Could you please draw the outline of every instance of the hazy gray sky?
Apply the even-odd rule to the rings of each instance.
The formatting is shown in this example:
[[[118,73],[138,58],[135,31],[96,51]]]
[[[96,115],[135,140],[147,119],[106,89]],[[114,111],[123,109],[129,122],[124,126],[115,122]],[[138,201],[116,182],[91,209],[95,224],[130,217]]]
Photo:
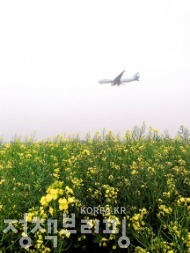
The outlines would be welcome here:
[[[30,1],[22,0],[0,1],[0,136],[10,140],[15,134],[24,136],[31,135],[35,130],[38,138],[44,138],[61,133],[79,133],[82,135],[88,132],[102,131],[103,128],[122,133],[136,125],[140,126],[144,120],[148,126],[156,127],[161,131],[168,129],[170,134],[175,134],[182,124],[190,129],[190,29],[189,0],[129,0],[98,0],[62,1],[36,0]],[[100,85],[97,80],[107,78],[113,78],[126,68],[123,78],[140,71],[140,81],[131,83],[118,87],[112,87],[108,84]]]

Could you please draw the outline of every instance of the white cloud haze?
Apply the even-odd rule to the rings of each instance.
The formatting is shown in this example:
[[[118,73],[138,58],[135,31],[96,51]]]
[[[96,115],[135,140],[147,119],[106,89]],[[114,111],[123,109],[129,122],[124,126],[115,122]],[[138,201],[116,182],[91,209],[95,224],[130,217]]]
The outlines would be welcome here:
[[[190,25],[189,0],[129,1],[124,0],[114,1],[101,0],[91,1],[84,0],[78,1],[42,1],[9,0],[0,2],[0,99],[0,136],[11,140],[16,133],[23,136],[29,135],[36,131],[38,138],[44,138],[61,133],[82,133],[100,131],[104,128],[122,133],[136,125],[140,126],[144,122],[163,131],[168,128],[170,134],[175,134],[182,124],[190,129],[190,119],[189,115],[190,103],[190,77],[189,73],[190,63]],[[108,84],[100,85],[97,80],[107,78],[113,78],[126,68],[125,76],[129,76],[138,71],[140,72],[140,81],[127,84],[120,87],[112,87]]]

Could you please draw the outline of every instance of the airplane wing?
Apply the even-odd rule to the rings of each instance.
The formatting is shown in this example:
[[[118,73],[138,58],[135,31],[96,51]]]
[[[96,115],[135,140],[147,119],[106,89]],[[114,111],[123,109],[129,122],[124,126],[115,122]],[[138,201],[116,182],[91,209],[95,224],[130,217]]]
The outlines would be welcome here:
[[[125,71],[125,70],[119,74],[113,81],[114,84],[120,84],[120,80],[122,76]]]

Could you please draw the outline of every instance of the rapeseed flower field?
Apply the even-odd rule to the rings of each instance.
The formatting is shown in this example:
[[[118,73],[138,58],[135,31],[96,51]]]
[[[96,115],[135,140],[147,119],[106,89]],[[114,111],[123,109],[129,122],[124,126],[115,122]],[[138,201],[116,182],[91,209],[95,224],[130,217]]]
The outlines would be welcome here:
[[[157,130],[151,128],[145,133],[143,129],[136,128],[132,131],[127,131],[124,137],[120,138],[111,131],[102,135],[97,132],[91,139],[89,135],[82,141],[77,137],[70,138],[60,135],[53,139],[44,141],[24,140],[14,140],[9,143],[0,143],[0,252],[94,252],[175,253],[190,252],[190,140],[179,135],[175,139],[165,135],[160,135]]]

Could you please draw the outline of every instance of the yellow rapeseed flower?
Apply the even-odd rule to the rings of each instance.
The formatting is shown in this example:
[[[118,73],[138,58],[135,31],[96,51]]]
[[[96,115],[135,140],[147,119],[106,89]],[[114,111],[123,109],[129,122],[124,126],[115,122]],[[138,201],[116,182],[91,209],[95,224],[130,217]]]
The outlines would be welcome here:
[[[52,216],[54,211],[54,210],[51,206],[49,209],[49,212]]]
[[[50,188],[49,193],[52,197],[52,199],[56,200],[58,196],[59,189],[51,189]]]
[[[4,183],[5,181],[4,177],[3,179],[0,180],[0,185]]]
[[[59,210],[67,210],[68,208],[68,202],[66,198],[60,198],[58,202],[59,202]]]
[[[164,205],[160,205],[159,208],[160,212],[159,214],[161,214],[161,213],[164,214],[171,214],[172,212],[172,208],[170,207],[168,207]]]
[[[73,190],[68,186],[66,186],[65,189],[67,193],[72,194],[73,194]]]
[[[138,174],[138,171],[134,169],[131,171],[132,176],[133,175]]]
[[[47,194],[46,197],[47,202],[50,202],[53,198],[54,197],[50,194]]]
[[[27,214],[26,218],[27,222],[31,222],[32,221],[32,217],[33,217],[32,213],[27,213]]]
[[[69,238],[71,233],[66,229],[61,229],[59,232],[60,237],[61,235],[65,235],[68,239]]]
[[[112,248],[114,250],[116,250],[117,246],[115,245],[113,245]]]
[[[40,203],[42,204],[40,205],[47,206],[48,206],[48,202],[46,198],[46,196],[42,196],[44,197],[41,197]]]
[[[61,189],[59,189],[58,192],[59,195],[62,195],[63,194],[63,190]]]
[[[68,200],[68,204],[75,202],[74,201],[74,197],[69,197]]]
[[[83,154],[90,155],[90,151],[88,149],[84,149],[83,152]]]
[[[149,253],[149,251],[147,251],[147,250],[140,247],[141,246],[136,246],[138,247],[135,247],[135,253]]]

